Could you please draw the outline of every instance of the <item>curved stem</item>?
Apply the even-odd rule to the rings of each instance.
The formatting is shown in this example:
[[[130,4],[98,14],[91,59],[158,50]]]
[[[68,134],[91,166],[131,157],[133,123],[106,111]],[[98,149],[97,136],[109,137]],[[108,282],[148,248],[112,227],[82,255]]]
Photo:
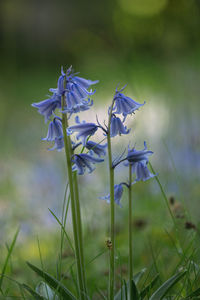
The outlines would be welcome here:
[[[130,300],[133,299],[133,295],[131,285],[131,281],[133,277],[133,261],[132,244],[132,190],[131,186],[132,178],[132,166],[133,165],[129,164],[129,190],[128,188],[129,194],[128,192],[129,196],[129,298]]]
[[[114,292],[115,272],[115,214],[114,193],[114,169],[112,165],[112,158],[111,139],[110,132],[111,122],[112,112],[114,103],[113,99],[109,114],[108,125],[107,141],[108,147],[109,170],[110,178],[110,233],[111,237],[112,247],[110,250],[110,261],[109,282],[109,300],[113,300],[114,298]]]
[[[79,289],[79,294],[80,300],[84,300],[85,298],[85,294],[82,268],[80,251],[78,237],[78,231],[76,217],[76,206],[74,193],[73,178],[72,171],[71,156],[72,150],[71,145],[71,141],[67,135],[66,130],[68,126],[68,124],[67,115],[63,113],[62,122],[63,132],[65,151],[67,164],[68,178],[70,191],[71,203],[72,220],[75,248],[75,252],[77,268],[78,285]],[[64,94],[62,97],[62,110],[64,109],[65,103]]]

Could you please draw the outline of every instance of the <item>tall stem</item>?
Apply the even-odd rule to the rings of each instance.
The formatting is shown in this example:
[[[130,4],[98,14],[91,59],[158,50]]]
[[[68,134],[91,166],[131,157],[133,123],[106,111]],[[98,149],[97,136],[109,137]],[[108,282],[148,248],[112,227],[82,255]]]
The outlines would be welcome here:
[[[109,279],[109,300],[113,300],[114,298],[114,293],[115,273],[115,214],[114,193],[114,169],[112,165],[112,157],[111,140],[110,129],[111,125],[112,109],[113,111],[114,99],[113,101],[110,110],[108,122],[108,132],[107,136],[108,152],[109,165],[110,183],[110,233],[111,237],[112,247],[110,250],[110,258]]]
[[[83,281],[85,294],[86,296],[87,290],[86,282],[85,271],[85,263],[84,259],[83,242],[82,226],[81,213],[80,203],[79,199],[78,184],[77,172],[75,172],[74,175],[74,187],[75,195],[76,207],[77,219],[78,233],[78,237],[80,249],[81,262],[82,266],[82,271]]]
[[[80,300],[84,300],[85,298],[84,284],[82,268],[84,267],[81,264],[81,258],[79,245],[78,236],[78,231],[76,217],[76,206],[74,193],[73,178],[72,172],[71,155],[72,151],[71,146],[71,142],[68,136],[67,137],[66,129],[68,125],[67,115],[63,113],[62,120],[63,133],[65,150],[67,164],[68,178],[70,191],[71,203],[72,220],[75,248],[75,252],[77,268],[78,285],[79,289],[79,294]],[[62,110],[64,110],[65,103],[64,94],[62,97]]]
[[[133,261],[132,244],[132,190],[131,186],[132,178],[132,166],[133,165],[129,164],[129,187],[128,191],[129,195],[129,298],[130,300],[133,299],[133,295],[131,286],[131,281],[133,277]]]

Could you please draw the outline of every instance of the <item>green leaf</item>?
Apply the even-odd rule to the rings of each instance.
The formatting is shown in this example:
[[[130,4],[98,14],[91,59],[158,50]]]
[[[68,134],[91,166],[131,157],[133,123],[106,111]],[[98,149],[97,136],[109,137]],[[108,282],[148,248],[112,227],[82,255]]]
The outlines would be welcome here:
[[[41,270],[35,266],[28,262],[27,261],[28,266],[40,276],[54,289],[62,296],[63,296],[65,300],[77,300],[73,294],[60,282],[52,276],[46,272],[45,272]]]
[[[18,228],[15,234],[10,247],[9,247],[7,256],[2,270],[0,280],[0,289],[1,291],[3,281],[4,275],[5,274],[8,263],[13,250],[17,239],[17,237],[19,233],[19,229]]]
[[[163,298],[172,287],[185,275],[187,271],[186,271],[179,273],[170,278],[159,287],[150,298],[149,300],[159,300],[163,299]]]
[[[157,282],[158,278],[159,280],[159,275],[157,274],[151,282],[140,292],[140,296],[141,300],[145,298],[146,295],[150,295],[149,294],[151,290]]]
[[[59,300],[59,299],[55,292],[50,288],[48,284],[42,281],[38,283],[35,290],[38,294],[42,296],[46,299],[51,300]]]
[[[131,284],[130,288],[132,289],[132,298],[129,300],[139,300],[140,298],[139,299],[139,294],[136,286],[134,281],[132,280],[131,279]]]
[[[27,285],[25,284],[20,285],[29,292],[34,298],[34,299],[39,300],[46,300],[46,298],[45,298],[42,296],[41,296],[31,288]]]
[[[144,268],[142,270],[134,275],[133,278],[134,283],[137,285],[140,280],[146,271],[148,269]]]
[[[185,298],[183,299],[190,299],[197,296],[200,296],[200,288],[198,288],[198,289],[191,293]]]
[[[125,300],[126,298],[125,299],[126,295],[126,287],[128,291],[129,289],[129,282],[127,283],[122,285],[121,289],[118,291],[114,298],[114,300],[122,300],[120,299]],[[138,284],[138,283],[143,275],[146,271],[146,268],[143,268],[140,272],[136,273],[133,277],[133,282],[134,280],[135,285]]]

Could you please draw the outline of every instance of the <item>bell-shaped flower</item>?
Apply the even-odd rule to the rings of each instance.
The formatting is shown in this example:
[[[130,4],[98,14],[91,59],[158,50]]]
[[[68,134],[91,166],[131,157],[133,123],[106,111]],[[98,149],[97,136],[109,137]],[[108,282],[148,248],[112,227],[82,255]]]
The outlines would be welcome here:
[[[107,144],[101,145],[92,141],[87,141],[85,145],[85,146],[89,151],[90,149],[90,152],[97,154],[99,157],[104,156],[106,155],[106,151],[105,149],[107,146]]]
[[[114,199],[115,203],[121,207],[123,206],[121,205],[120,201],[123,194],[123,186],[121,183],[119,184],[114,185]],[[106,203],[110,203],[110,194],[106,195],[108,196],[100,197],[100,199],[105,200],[108,202]]]
[[[59,117],[55,117],[49,124],[47,135],[46,137],[41,140],[44,140],[54,142],[54,146],[48,150],[52,150],[56,149],[59,151],[61,151],[64,146],[63,134],[62,123],[61,119]]]
[[[98,80],[94,81],[85,79],[77,76],[74,76],[73,79],[73,81],[82,87],[86,89],[87,89],[92,85],[96,84],[100,81]]]
[[[153,154],[153,152],[149,150],[147,150],[147,146],[145,141],[144,143],[144,149],[142,150],[137,151],[134,147],[133,149],[128,149],[128,154],[126,158],[127,162],[124,164],[126,165],[130,163],[132,164],[138,162],[143,162],[141,161],[148,162],[148,157]]]
[[[50,117],[52,114],[56,109],[57,108],[61,108],[61,96],[60,96],[55,93],[54,93],[52,97],[50,98],[37,103],[33,103],[32,106],[37,108],[39,113],[43,115],[44,115],[45,119],[45,124],[50,118]]]
[[[145,102],[142,104],[140,104],[135,101],[131,98],[126,96],[122,93],[121,92],[124,88],[119,91],[116,90],[115,96],[114,97],[114,101],[115,101],[113,109],[113,113],[118,114],[123,114],[125,120],[128,114],[130,114],[134,113],[134,111],[139,109],[139,108],[145,104]]]
[[[62,112],[65,113],[70,113],[70,115],[74,113],[76,113],[87,110],[93,105],[93,100],[89,99],[87,100],[82,100],[82,102],[80,103],[75,104],[75,102],[68,102],[68,105],[65,106]]]
[[[48,150],[52,151],[56,149],[57,151],[61,151],[64,147],[64,141],[63,137],[57,138],[57,136],[54,140],[54,146],[52,148],[48,149]]]
[[[59,117],[55,117],[49,124],[47,136],[44,138],[42,139],[45,140],[50,141],[54,141],[56,137],[57,138],[61,138],[63,137],[62,122],[60,118]]]
[[[130,129],[127,129],[127,127],[123,125],[123,124],[120,118],[117,117],[113,114],[111,118],[111,124],[110,131],[111,137],[115,137],[116,135],[127,134],[130,132]]]
[[[78,171],[79,176],[84,174],[87,169],[90,174],[95,168],[93,165],[93,164],[103,162],[104,160],[105,159],[96,158],[88,154],[83,153],[81,154],[74,154],[72,157],[72,161],[74,165],[73,164],[72,170],[74,171]]]
[[[94,123],[87,123],[83,122],[85,123],[80,123],[80,124],[68,127],[67,132],[68,135],[70,135],[75,132],[79,132],[78,133],[76,136],[77,140],[81,139],[82,144],[85,146],[87,138],[90,136],[94,135],[98,128],[98,126]]]
[[[133,171],[136,175],[136,179],[135,179],[134,183],[140,181],[145,181],[152,178],[156,176],[158,174],[152,174],[149,170],[147,166],[147,162],[143,161],[139,162],[136,162],[133,166]]]

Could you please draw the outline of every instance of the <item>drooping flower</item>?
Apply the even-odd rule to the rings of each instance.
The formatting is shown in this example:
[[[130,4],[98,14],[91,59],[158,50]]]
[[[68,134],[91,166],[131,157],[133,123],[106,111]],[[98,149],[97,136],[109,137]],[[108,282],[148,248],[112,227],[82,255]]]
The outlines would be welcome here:
[[[123,194],[123,187],[122,183],[118,184],[115,184],[114,187],[114,199],[115,203],[121,207],[123,206],[121,204],[120,201]],[[100,199],[105,200],[108,202],[106,203],[110,203],[110,194],[106,195],[108,196],[100,197]]]
[[[44,115],[45,119],[45,123],[49,120],[53,112],[58,108],[60,109],[61,107],[61,96],[55,93],[50,98],[37,103],[33,103],[32,106],[37,108],[39,113],[43,115]]]
[[[76,136],[77,140],[81,139],[82,144],[85,145],[88,137],[94,135],[98,128],[98,126],[94,123],[80,123],[80,124],[68,127],[67,132],[68,135],[70,135],[75,132],[79,132],[78,133]]]
[[[117,89],[114,97],[114,101],[115,101],[113,109],[113,113],[118,114],[123,114],[125,120],[128,114],[130,114],[134,113],[134,111],[139,109],[139,108],[145,104],[145,102],[142,104],[140,104],[135,101],[131,98],[126,96],[122,93],[121,92],[125,87],[120,90],[119,92]]]
[[[137,162],[141,162],[143,161],[148,162],[148,157],[153,154],[153,152],[149,150],[147,150],[147,146],[145,141],[144,143],[144,149],[142,150],[137,151],[135,148],[131,149],[128,149],[128,154],[126,158],[127,162],[124,164],[130,163],[132,164]]]
[[[52,120],[49,124],[47,135],[46,137],[41,140],[44,140],[54,142],[54,146],[48,150],[53,150],[58,149],[56,150],[61,151],[64,146],[63,134],[62,123],[61,119],[58,117],[54,117],[53,122]]]
[[[110,131],[111,137],[113,137],[119,134],[119,135],[124,134],[128,134],[130,131],[130,129],[127,129],[127,127],[123,125],[123,124],[120,118],[117,117],[113,114],[111,118],[111,124]]]
[[[152,174],[149,170],[147,166],[147,162],[143,161],[139,162],[136,162],[133,166],[133,171],[134,171],[136,175],[136,179],[135,179],[134,183],[140,181],[145,181],[152,178],[156,176],[158,174]]]
[[[103,162],[104,160],[105,159],[96,158],[88,154],[83,153],[81,154],[74,154],[72,158],[72,161],[74,164],[72,168],[73,171],[78,171],[79,176],[80,175],[83,175],[85,172],[87,168],[90,174],[95,168],[93,165],[93,164]]]
[[[54,146],[52,148],[48,149],[48,150],[52,151],[56,149],[57,151],[61,151],[64,147],[64,141],[63,137],[59,138],[56,137],[54,140]]]
[[[42,139],[45,140],[50,141],[54,141],[56,137],[57,138],[62,138],[63,136],[62,122],[60,118],[58,117],[54,117],[53,122],[52,120],[49,124],[47,136],[44,138]]]
[[[82,111],[89,109],[92,104],[93,104],[92,100],[88,99],[89,96],[93,95],[96,91],[88,90],[89,86],[95,84],[99,81],[93,81],[89,80],[76,76],[75,77],[76,73],[72,73],[72,68],[70,67],[65,74],[62,67],[61,70],[61,74],[58,80],[57,84],[57,88],[51,88],[48,90],[54,94],[50,98],[43,101],[37,103],[33,103],[32,106],[37,108],[39,113],[45,116],[45,123],[49,120],[52,114],[57,108],[61,110],[61,103],[62,97],[64,94],[65,102],[64,113],[70,113],[70,114]]]
[[[85,147],[92,152],[93,152],[99,156],[100,158],[100,156],[104,156],[106,153],[105,149],[107,146],[107,144],[101,145],[92,141],[87,141]]]

